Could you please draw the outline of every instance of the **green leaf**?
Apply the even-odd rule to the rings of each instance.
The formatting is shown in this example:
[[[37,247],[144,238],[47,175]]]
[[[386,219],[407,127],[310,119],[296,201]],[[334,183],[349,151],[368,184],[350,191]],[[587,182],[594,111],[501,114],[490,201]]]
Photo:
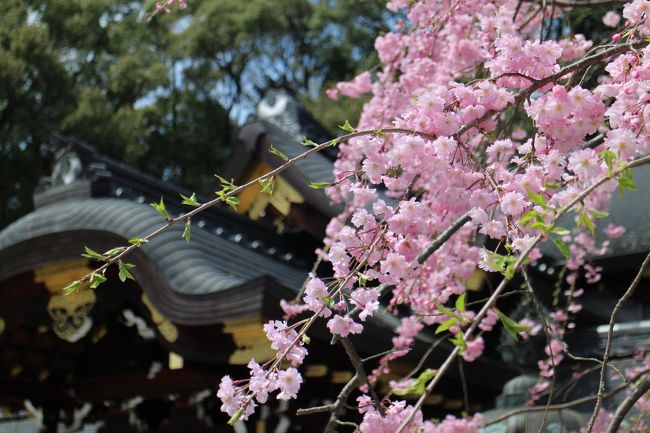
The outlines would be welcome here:
[[[343,125],[339,125],[339,128],[346,132],[353,133],[355,130],[351,125],[348,120],[346,120]]]
[[[228,421],[227,423],[230,425],[233,425],[239,420],[243,413],[244,409],[245,408],[239,408],[235,413]]]
[[[225,199],[225,203],[232,207],[235,211],[240,202],[238,198],[233,196],[230,196]]]
[[[301,144],[304,146],[309,147],[317,147],[318,145],[319,144],[315,142],[306,137],[305,136]]]
[[[126,250],[126,247],[117,247],[110,250],[106,251],[103,255],[110,258],[119,254]]]
[[[462,321],[462,317],[460,316],[456,313],[443,306],[437,299],[435,303],[437,310],[446,315],[450,317],[452,317],[458,320],[458,321]]]
[[[274,190],[274,176],[269,177],[271,178],[265,179],[260,179],[259,182],[261,186],[261,192],[263,193],[267,193],[268,195],[272,195]]]
[[[103,275],[95,273],[90,274],[90,289],[94,289],[98,287],[107,280]]]
[[[331,182],[310,182],[309,187],[315,189],[323,189],[328,187],[332,185]]]
[[[569,248],[565,242],[560,239],[555,238],[551,238],[553,243],[558,249],[567,261],[570,257],[570,252]]]
[[[450,340],[451,343],[460,348],[462,354],[466,349],[466,344],[464,340],[462,332],[459,330],[454,338]]]
[[[599,219],[605,218],[610,215],[608,214],[610,213],[594,209],[590,209],[589,212],[594,218]]]
[[[234,184],[232,180],[230,181],[220,176],[215,174],[214,176],[220,181],[220,184],[223,189],[222,190],[223,194],[233,190],[237,188]]]
[[[182,202],[181,204],[187,205],[191,206],[196,207],[200,206],[200,203],[198,203],[195,192],[189,197],[185,196],[181,193]]]
[[[366,285],[369,277],[366,275],[362,273],[358,273],[358,281],[360,286],[362,287]]]
[[[593,235],[595,231],[595,227],[591,219],[588,214],[583,210],[585,209],[581,209],[579,212],[578,221],[578,223],[577,221],[578,226],[583,226],[588,229],[591,233]]]
[[[134,280],[135,282],[135,279],[129,271],[129,269],[131,269],[136,266],[134,264],[128,263],[119,262],[119,272],[118,276],[120,280],[120,281],[124,282],[128,279]]]
[[[523,332],[530,331],[530,327],[522,325],[511,319],[507,316],[497,309],[494,309],[495,312],[502,323],[505,329],[511,336],[515,341],[518,341],[518,333]]]
[[[375,131],[375,136],[380,137],[378,138],[383,138],[385,136],[385,132],[381,129],[379,129]]]
[[[159,203],[155,203],[155,202],[150,204],[153,208],[167,220],[171,220],[172,219],[166,208],[162,196]]]
[[[304,334],[303,334],[302,338],[302,342],[305,344],[310,344],[311,340],[311,339],[308,335]]]
[[[551,232],[560,236],[565,236],[570,234],[571,233],[570,230],[567,229],[562,227],[556,226],[550,231],[553,231]]]
[[[190,240],[191,222],[191,221],[192,220],[188,218],[185,224],[182,236],[183,240],[184,238],[189,244]]]
[[[409,394],[416,394],[421,395],[425,393],[427,383],[437,374],[437,370],[431,369],[426,369],[416,378],[411,386],[403,389],[397,390],[393,393],[399,396],[403,396]]]
[[[453,326],[458,324],[458,320],[454,318],[451,318],[440,324],[436,329],[435,334],[439,334],[445,331],[446,331]]]
[[[632,172],[630,169],[626,169],[618,178],[618,187],[620,195],[623,196],[623,192],[627,189],[632,190],[636,190],[637,188],[636,184],[632,179]]]
[[[548,209],[549,207],[547,203],[547,201],[543,194],[542,194],[531,192],[528,193],[528,198],[531,202],[540,206],[544,208],[544,209]]]
[[[399,165],[395,167],[391,167],[387,170],[386,171],[386,175],[393,178],[397,178],[401,177],[403,173],[403,169],[401,165]]]
[[[456,300],[455,303],[455,307],[457,311],[463,312],[465,311],[465,307],[466,293],[462,293]]]
[[[489,267],[498,272],[503,273],[507,262],[507,256],[492,252],[488,250],[484,250],[488,258],[485,263]]]
[[[338,145],[340,142],[341,141],[340,138],[335,138],[330,141],[330,147],[334,147]]]
[[[290,160],[289,159],[287,156],[272,145],[270,145],[270,147],[269,152],[278,156],[283,160],[286,161]]]
[[[148,243],[148,240],[143,238],[134,237],[134,238],[129,239],[129,243],[138,247],[145,243]]]
[[[505,278],[509,280],[513,278],[515,273],[516,267],[515,269],[516,259],[515,257],[508,257],[507,264],[504,271],[502,273],[505,277]]]
[[[518,224],[524,226],[530,222],[534,220],[539,216],[540,216],[540,212],[534,209],[527,212],[519,218]]]
[[[81,287],[81,281],[79,280],[75,280],[63,288],[63,292],[65,295],[69,295],[78,292]]]
[[[617,158],[617,154],[610,150],[605,150],[601,152],[599,152],[606,164],[610,173],[613,171],[613,163]]]
[[[93,260],[104,261],[106,261],[107,257],[94,251],[89,248],[85,246],[84,245],[85,252],[82,256]]]
[[[425,391],[427,382],[429,382],[436,374],[438,370],[430,369],[425,369],[415,380],[415,394],[423,394]]]

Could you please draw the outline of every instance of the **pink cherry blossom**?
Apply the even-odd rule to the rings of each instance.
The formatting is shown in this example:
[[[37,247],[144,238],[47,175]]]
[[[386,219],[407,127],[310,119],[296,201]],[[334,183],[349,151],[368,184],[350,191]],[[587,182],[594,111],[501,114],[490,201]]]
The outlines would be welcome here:
[[[277,371],[277,382],[276,384],[280,391],[277,398],[281,400],[286,400],[296,398],[298,392],[303,381],[301,376],[297,369],[293,368],[287,368],[289,369]]]
[[[603,22],[606,26],[611,27],[613,28],[618,26],[620,22],[621,18],[621,17],[617,12],[613,11],[608,11],[603,17]]]
[[[616,239],[622,237],[625,233],[625,227],[611,223],[610,223],[605,227],[604,231],[605,235],[611,239]]]
[[[363,329],[362,325],[355,322],[350,318],[341,316],[337,314],[331,319],[327,322],[327,326],[331,333],[342,337],[346,337],[350,334],[357,334],[361,333]]]
[[[475,360],[481,356],[484,350],[485,346],[483,338],[480,336],[466,342],[466,348],[462,355],[463,359],[467,362],[471,362]]]

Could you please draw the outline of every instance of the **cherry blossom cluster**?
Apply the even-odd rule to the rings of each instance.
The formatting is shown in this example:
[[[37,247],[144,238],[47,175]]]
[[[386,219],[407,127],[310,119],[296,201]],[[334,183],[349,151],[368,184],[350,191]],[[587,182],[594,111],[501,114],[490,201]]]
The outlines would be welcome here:
[[[276,389],[280,399],[294,398],[302,380],[297,369],[305,357],[304,330],[316,320],[324,320],[333,336],[344,338],[363,333],[365,324],[381,308],[401,318],[389,352],[382,357],[368,379],[373,385],[390,371],[390,363],[408,353],[420,332],[434,332],[451,340],[466,363],[477,360],[486,349],[482,334],[494,330],[499,323],[525,338],[541,330],[542,318],[510,320],[493,304],[480,313],[465,304],[471,280],[478,275],[499,274],[510,280],[519,269],[515,266],[520,255],[527,255],[526,264],[542,258],[539,239],[557,247],[565,268],[560,281],[562,302],[543,321],[548,323],[546,358],[539,361],[540,378],[532,397],[544,391],[566,353],[565,334],[575,327],[574,319],[582,307],[579,301],[600,278],[602,269],[590,263],[591,258],[607,252],[608,242],[597,244],[594,235],[595,220],[605,217],[613,191],[634,185],[627,172],[620,181],[611,179],[574,204],[591,185],[650,149],[650,109],[650,49],[637,41],[650,34],[650,0],[636,0],[623,6],[624,28],[606,47],[597,47],[582,34],[550,41],[544,29],[566,9],[540,10],[535,2],[496,0],[483,2],[391,0],[387,8],[403,17],[391,32],[377,38],[375,45],[382,68],[363,73],[327,92],[333,99],[371,94],[356,129],[370,131],[341,144],[335,171],[337,182],[326,191],[332,201],[346,204],[344,212],[329,223],[321,257],[332,265],[332,276],[309,275],[301,304],[282,302],[288,320],[301,314],[310,317],[293,325],[275,320],[264,327],[277,357],[262,367],[252,360],[250,381],[238,383],[224,377],[219,391],[226,413],[247,416]],[[379,408],[363,386],[359,404],[362,432],[394,432],[407,423],[406,431],[441,432],[474,432],[481,424],[480,416],[468,419],[447,418],[436,424],[424,420],[420,410],[403,401],[384,398]],[[425,257],[421,256],[434,240],[466,214],[470,219]],[[556,224],[560,213],[571,210],[576,219],[565,228]],[[621,16],[613,10],[603,16],[604,25],[617,28]],[[593,63],[602,65],[607,74],[583,80]],[[612,239],[623,235],[625,228],[611,224],[604,231]],[[408,389],[414,379],[391,382],[395,391]],[[590,62],[591,57],[613,47],[621,50]],[[380,306],[380,287],[391,289],[385,303]],[[288,361],[292,366],[282,371],[279,361]]]
[[[220,409],[236,419],[246,420],[254,412],[255,402],[263,404],[267,402],[269,394],[278,390],[277,399],[284,400],[295,398],[302,382],[302,376],[295,367],[300,366],[308,352],[304,346],[304,341],[300,339],[295,325],[289,327],[285,321],[272,321],[264,326],[264,330],[271,343],[271,348],[277,351],[277,357],[263,365],[258,364],[254,359],[249,362],[250,377],[249,381],[233,381],[228,375],[221,379],[217,396],[223,401]],[[292,366],[285,369],[279,368],[279,363],[282,359],[290,362]]]
[[[396,431],[409,413],[413,412],[413,407],[402,401],[398,401],[389,407],[383,415],[378,412],[366,396],[357,398],[359,411],[363,416],[363,420],[358,428],[361,433],[392,433]],[[482,417],[479,415],[466,419],[459,419],[450,415],[441,423],[434,423],[423,419],[421,414],[417,414],[408,425],[408,431],[415,431],[425,433],[476,433],[481,425]]]

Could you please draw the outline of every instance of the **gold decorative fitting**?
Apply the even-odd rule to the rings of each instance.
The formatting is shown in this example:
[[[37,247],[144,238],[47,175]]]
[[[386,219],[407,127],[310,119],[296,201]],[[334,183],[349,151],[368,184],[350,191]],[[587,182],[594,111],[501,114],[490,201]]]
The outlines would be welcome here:
[[[141,297],[141,301],[149,309],[153,323],[157,326],[158,330],[165,340],[169,342],[175,342],[178,338],[179,335],[177,327],[167,318],[163,316],[151,302],[147,295],[144,292]]]
[[[256,220],[263,216],[265,211],[269,204],[273,206],[279,213],[285,216],[289,215],[293,203],[303,203],[305,200],[303,196],[285,180],[280,177],[274,178],[274,186],[272,195],[261,193],[261,188],[258,183],[247,188],[238,195],[240,202],[237,210],[241,213],[248,213],[249,218]],[[247,180],[255,179],[271,171],[271,167],[264,163],[258,163],[252,170],[250,175]]]
[[[353,377],[353,373],[350,371],[333,371],[332,374],[331,378],[331,382],[335,384],[343,384],[349,382],[349,380]]]
[[[15,377],[19,375],[23,370],[23,367],[20,365],[14,365],[10,370],[10,375],[11,377]]]
[[[92,328],[92,319],[89,314],[96,301],[96,297],[95,292],[89,289],[84,288],[79,291],[70,295],[52,295],[46,309],[53,320],[53,330],[58,337],[66,341],[73,343],[85,337]]]
[[[0,336],[3,333],[6,327],[6,325],[4,319],[0,318]]]
[[[237,348],[231,355],[229,359],[229,364],[240,365],[245,365],[253,358],[259,361],[270,359],[275,355],[275,351],[271,349],[270,344],[265,335],[262,327],[264,323],[260,315],[246,318],[229,320],[224,322],[224,332],[231,334]]]
[[[92,320],[89,314],[96,301],[96,294],[85,285],[76,293],[69,295],[64,295],[62,289],[72,281],[80,279],[91,271],[87,259],[74,259],[47,265],[34,269],[35,282],[43,284],[52,295],[46,308],[53,321],[52,329],[59,338],[72,343],[77,341],[86,336],[92,327]],[[47,328],[39,328],[39,332],[46,332]]]
[[[306,378],[307,377],[323,377],[327,374],[328,370],[328,366],[323,364],[314,364],[310,365],[307,365],[305,373]]]
[[[93,270],[88,264],[88,259],[74,259],[47,265],[34,269],[35,279],[35,283],[43,283],[50,292],[56,294],[61,294],[63,288],[73,281],[80,279]]]
[[[183,368],[184,360],[179,354],[173,352],[169,352],[168,365],[169,369],[172,370],[176,370],[181,369]]]

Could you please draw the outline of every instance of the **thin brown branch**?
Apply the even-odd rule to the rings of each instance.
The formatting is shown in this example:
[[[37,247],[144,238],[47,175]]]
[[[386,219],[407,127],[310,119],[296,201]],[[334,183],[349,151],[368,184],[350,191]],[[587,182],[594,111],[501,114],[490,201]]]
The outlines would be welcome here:
[[[436,237],[428,247],[417,256],[417,261],[420,265],[422,264],[463,226],[471,219],[467,212],[462,215],[455,221],[443,232]]]
[[[534,304],[538,314],[543,323],[543,327],[547,342],[547,346],[551,344],[550,327],[541,304],[538,300],[527,272],[524,266],[522,269],[522,273],[527,289]],[[541,431],[546,422],[550,406],[552,401],[555,388],[555,383],[556,377],[555,370],[556,368],[554,356],[550,356],[551,364],[554,373],[552,377],[552,381],[546,403],[544,406],[544,413],[543,420],[539,428],[538,433],[541,433]]]
[[[342,414],[345,407],[345,403],[360,381],[360,377],[355,374],[341,390],[337,397],[334,407],[331,414],[327,424],[324,429],[324,433],[335,433],[338,419]]]
[[[364,363],[376,359],[395,352],[400,352],[409,351],[412,349],[391,349],[363,358],[362,361]]]
[[[519,295],[528,293],[528,291],[524,290],[511,290],[513,291],[506,292],[500,295],[499,299],[507,298],[507,297]],[[482,298],[484,299],[474,300],[476,301],[467,302],[466,305],[468,307],[476,305],[480,305],[486,302],[489,298]]]
[[[612,420],[609,425],[606,433],[614,433],[618,432],[620,426],[625,417],[639,399],[645,395],[650,389],[650,376],[646,376],[637,386],[633,392],[627,396],[625,400],[617,407]]]
[[[487,422],[483,423],[483,427],[499,423],[507,419],[520,414],[541,412],[546,410],[553,411],[558,411],[572,408],[596,400],[597,396],[591,395],[567,402],[545,406],[524,407],[507,412]],[[608,399],[612,397],[628,387],[626,384],[622,384],[607,394],[605,398]]]
[[[312,407],[313,408],[301,408],[297,409],[296,414],[298,416],[310,415],[319,413],[323,413],[327,412],[330,413],[336,408],[336,404],[328,404],[328,405]]]
[[[257,184],[261,181],[273,178],[298,162],[324,149],[345,141],[358,137],[378,134],[380,130],[365,130],[361,131],[355,131],[337,138],[322,143],[292,158],[288,159],[282,164],[269,172],[233,189],[227,193],[201,204],[190,211],[175,218],[169,218],[163,225],[141,238],[143,241],[147,242],[159,236],[163,233],[169,230],[172,226],[189,221],[196,215],[220,203],[224,202],[227,198],[235,196],[247,188]],[[144,242],[127,246],[118,254],[106,258],[101,266],[83,277],[80,281],[88,281],[92,274],[103,274],[109,266],[119,262],[126,256],[143,245]],[[436,136],[426,133],[420,131],[403,128],[386,128],[381,130],[381,133],[402,134],[415,135],[429,139],[435,139]]]
[[[464,369],[464,361],[461,357],[457,358],[458,364],[459,376],[461,380],[461,385],[463,396],[463,401],[464,409],[465,413],[470,414],[469,401],[469,395],[467,382]]]
[[[372,398],[377,410],[381,413],[383,413],[381,402],[373,386],[369,380],[362,361],[358,353],[348,337],[341,337],[340,341],[344,348],[355,370],[356,374],[360,381],[366,385],[368,389],[368,392]]]
[[[586,433],[591,433],[599,411],[602,405],[603,396],[605,391],[606,369],[613,341],[614,326],[616,321],[617,316],[622,306],[633,294],[642,278],[644,270],[650,262],[650,252],[644,260],[638,272],[630,285],[626,291],[616,304],[611,314],[609,325],[606,347],[603,356],[596,404],[586,429]]]

